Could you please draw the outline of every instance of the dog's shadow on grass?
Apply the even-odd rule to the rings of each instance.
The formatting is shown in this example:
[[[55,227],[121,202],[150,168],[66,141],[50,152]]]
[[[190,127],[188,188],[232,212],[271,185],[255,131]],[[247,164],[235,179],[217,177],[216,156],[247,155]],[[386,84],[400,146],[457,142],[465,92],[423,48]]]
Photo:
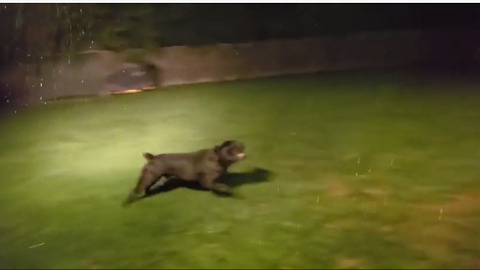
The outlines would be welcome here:
[[[244,185],[251,184],[255,184],[262,183],[270,181],[273,175],[271,171],[261,168],[256,168],[250,172],[236,173],[228,173],[224,175],[217,179],[217,183],[218,182],[225,184],[234,190],[238,187]],[[169,192],[179,188],[187,188],[192,190],[203,191],[209,191],[204,188],[197,182],[189,182],[175,179],[171,179],[162,185],[156,186],[151,187],[144,198],[147,198],[153,196],[158,195],[162,193]],[[216,193],[216,195],[228,197],[235,197],[233,196],[228,196]]]

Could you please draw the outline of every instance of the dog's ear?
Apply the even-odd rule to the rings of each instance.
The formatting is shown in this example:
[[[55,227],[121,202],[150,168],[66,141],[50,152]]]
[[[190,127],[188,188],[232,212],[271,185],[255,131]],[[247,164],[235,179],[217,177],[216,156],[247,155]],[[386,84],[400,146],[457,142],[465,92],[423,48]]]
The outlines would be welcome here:
[[[221,148],[226,147],[231,145],[235,142],[232,140],[227,140],[225,141],[224,141],[220,147],[223,147]]]
[[[143,155],[145,159],[149,161],[150,160],[154,159],[156,157],[152,154],[147,152],[148,153],[144,153]]]
[[[223,144],[217,145],[216,145],[214,149],[218,152],[219,151],[223,148],[233,143],[233,141],[231,140],[227,140],[225,141],[221,143]]]

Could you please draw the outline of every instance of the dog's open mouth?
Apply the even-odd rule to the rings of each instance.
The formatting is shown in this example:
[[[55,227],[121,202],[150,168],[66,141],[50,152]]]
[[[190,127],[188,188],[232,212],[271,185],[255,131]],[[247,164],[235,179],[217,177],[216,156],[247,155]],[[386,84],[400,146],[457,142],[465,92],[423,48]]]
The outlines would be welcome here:
[[[245,157],[245,153],[239,153],[235,155],[237,156],[236,157],[240,159],[243,159]]]

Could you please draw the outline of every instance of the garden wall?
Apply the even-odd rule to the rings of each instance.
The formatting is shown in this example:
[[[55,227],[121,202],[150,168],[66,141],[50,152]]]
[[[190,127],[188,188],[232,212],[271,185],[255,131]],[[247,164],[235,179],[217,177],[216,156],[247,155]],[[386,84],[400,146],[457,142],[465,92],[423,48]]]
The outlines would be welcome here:
[[[34,103],[57,98],[96,95],[107,95],[115,91],[137,88],[146,88],[155,85],[162,86],[231,80],[291,74],[382,67],[398,67],[429,64],[458,65],[469,64],[479,60],[475,58],[476,49],[480,48],[480,31],[437,30],[439,31],[406,31],[365,33],[336,37],[314,38],[295,40],[275,40],[236,44],[221,44],[197,47],[179,46],[161,48],[158,52],[147,56],[145,60],[155,66],[154,74],[145,71],[142,66],[127,62],[121,54],[105,51],[92,52],[80,54],[74,59],[64,59],[54,62],[47,62],[35,67],[29,66],[17,67],[1,73],[2,91],[17,91],[16,95],[22,98],[22,102]]]

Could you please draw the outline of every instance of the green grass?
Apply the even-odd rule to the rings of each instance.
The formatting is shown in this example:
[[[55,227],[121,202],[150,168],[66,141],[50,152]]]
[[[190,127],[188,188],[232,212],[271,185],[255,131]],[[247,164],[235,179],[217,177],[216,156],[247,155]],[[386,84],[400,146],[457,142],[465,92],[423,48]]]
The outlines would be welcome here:
[[[418,74],[391,72],[380,74],[359,74],[353,73],[299,76],[173,87],[160,91],[88,100],[63,101],[24,111],[0,122],[2,138],[0,145],[0,268],[319,268],[480,268],[480,171],[480,96],[469,90],[480,89],[480,81],[472,79],[422,77]],[[142,200],[128,208],[122,208],[121,203],[134,184],[144,162],[142,152],[182,152],[212,146],[226,139],[238,139],[247,143],[248,159],[232,168],[232,172],[249,172],[258,167],[273,172],[270,181],[239,186],[235,189],[244,199],[221,198],[205,192],[181,188]]]

